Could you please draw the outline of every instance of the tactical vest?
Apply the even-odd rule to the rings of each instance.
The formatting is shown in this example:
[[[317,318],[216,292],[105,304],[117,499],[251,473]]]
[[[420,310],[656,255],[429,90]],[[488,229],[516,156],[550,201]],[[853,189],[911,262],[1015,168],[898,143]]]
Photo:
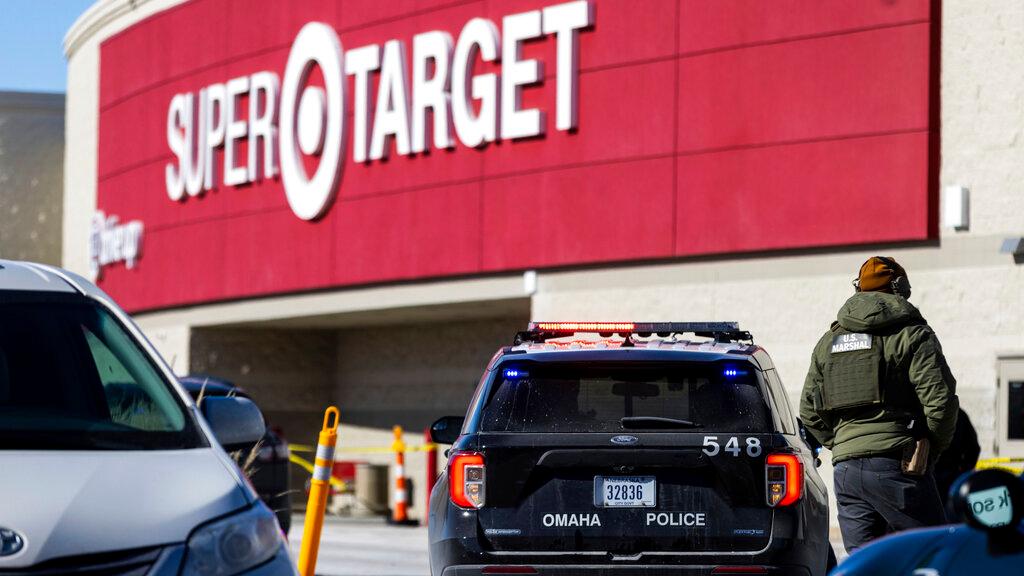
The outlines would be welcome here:
[[[822,407],[829,411],[862,407],[881,404],[883,400],[883,385],[885,381],[885,362],[883,352],[883,336],[870,334],[850,332],[838,326],[834,331],[832,342],[829,349],[829,359],[823,368]]]

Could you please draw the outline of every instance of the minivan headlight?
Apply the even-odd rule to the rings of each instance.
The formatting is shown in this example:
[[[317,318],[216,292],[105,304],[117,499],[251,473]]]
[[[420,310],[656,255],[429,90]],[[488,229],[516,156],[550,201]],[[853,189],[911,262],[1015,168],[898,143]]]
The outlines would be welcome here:
[[[271,559],[284,542],[274,514],[262,504],[257,503],[249,509],[200,527],[188,539],[185,573],[203,576],[229,576],[259,565]]]

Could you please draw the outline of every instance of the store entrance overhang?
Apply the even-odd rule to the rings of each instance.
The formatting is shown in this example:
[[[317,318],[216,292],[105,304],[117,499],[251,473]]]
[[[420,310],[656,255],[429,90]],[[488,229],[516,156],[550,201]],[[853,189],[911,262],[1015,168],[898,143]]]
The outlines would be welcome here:
[[[294,329],[339,328],[469,320],[530,315],[531,300],[521,275],[498,276],[380,286],[301,294],[296,294],[229,302],[214,303],[135,315],[144,328],[168,326],[187,326],[192,328],[239,327]]]

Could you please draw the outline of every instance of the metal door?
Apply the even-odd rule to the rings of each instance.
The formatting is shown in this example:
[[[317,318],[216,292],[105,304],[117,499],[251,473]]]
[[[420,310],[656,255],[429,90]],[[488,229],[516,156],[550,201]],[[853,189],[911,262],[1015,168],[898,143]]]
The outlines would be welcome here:
[[[1024,358],[1000,359],[999,366],[998,415],[998,453],[1000,457],[1024,457]]]

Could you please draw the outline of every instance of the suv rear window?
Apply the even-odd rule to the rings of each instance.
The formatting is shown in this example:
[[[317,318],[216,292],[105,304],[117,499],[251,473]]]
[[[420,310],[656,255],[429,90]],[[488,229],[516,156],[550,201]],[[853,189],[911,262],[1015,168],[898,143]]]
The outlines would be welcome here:
[[[762,391],[759,372],[748,364],[695,362],[654,363],[648,362],[596,363],[538,363],[504,364],[498,370],[482,413],[481,430],[485,432],[617,432],[627,430],[685,430],[754,433],[772,431]]]

